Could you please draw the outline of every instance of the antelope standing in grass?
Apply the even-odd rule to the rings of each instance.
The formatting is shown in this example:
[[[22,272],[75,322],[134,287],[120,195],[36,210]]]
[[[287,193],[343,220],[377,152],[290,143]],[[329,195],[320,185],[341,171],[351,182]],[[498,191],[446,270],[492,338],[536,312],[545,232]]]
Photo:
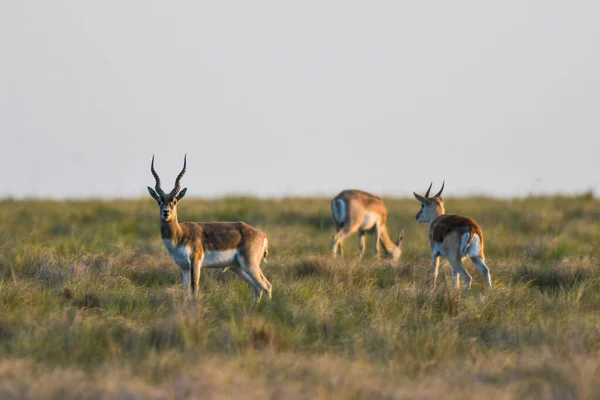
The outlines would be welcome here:
[[[445,256],[452,266],[452,277],[456,288],[460,288],[461,275],[467,288],[471,285],[472,279],[461,261],[468,256],[483,275],[487,286],[491,289],[491,278],[489,270],[484,261],[484,242],[482,230],[478,223],[470,218],[458,215],[445,214],[444,201],[441,195],[444,188],[444,184],[436,195],[430,198],[429,195],[432,185],[431,183],[424,197],[413,192],[414,196],[421,204],[421,208],[415,217],[418,223],[429,223],[429,240],[432,253],[433,284],[435,288],[438,274],[439,256]]]
[[[403,231],[400,232],[396,243],[391,240],[386,227],[387,213],[385,205],[381,198],[360,190],[344,190],[331,201],[332,214],[337,229],[332,240],[332,249],[334,257],[342,254],[342,241],[348,236],[356,232],[358,233],[360,258],[364,255],[365,247],[365,233],[375,233],[375,250],[378,258],[380,251],[380,244],[382,244],[385,251],[395,262],[399,259],[402,252],[401,247],[403,236]]]
[[[158,204],[161,223],[161,236],[167,251],[180,268],[184,289],[188,294],[190,289],[194,296],[198,294],[201,268],[221,268],[225,271],[228,268],[252,287],[255,304],[259,301],[264,291],[270,299],[272,287],[262,272],[260,266],[262,260],[266,260],[268,252],[268,241],[266,235],[261,231],[243,222],[220,222],[210,223],[188,222],[179,223],[177,215],[177,204],[186,195],[187,187],[180,191],[180,181],[186,171],[186,156],[183,168],[177,177],[172,192],[166,193],[162,190],[159,177],[154,168],[154,155],[151,164],[151,171],[155,179],[155,190],[148,186],[148,191]]]

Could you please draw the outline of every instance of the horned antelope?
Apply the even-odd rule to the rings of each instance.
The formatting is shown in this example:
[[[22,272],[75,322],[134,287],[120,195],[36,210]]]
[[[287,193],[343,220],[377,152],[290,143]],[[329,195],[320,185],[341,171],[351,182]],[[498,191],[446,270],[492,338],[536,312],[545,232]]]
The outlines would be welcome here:
[[[189,294],[190,288],[194,296],[198,294],[201,268],[221,268],[230,270],[250,285],[253,291],[255,305],[259,301],[264,291],[270,299],[272,287],[262,272],[260,266],[262,260],[266,260],[268,252],[268,241],[266,235],[261,231],[243,222],[218,222],[212,223],[190,222],[179,223],[177,215],[177,204],[185,195],[188,188],[180,189],[180,182],[186,171],[186,156],[184,160],[183,168],[176,178],[173,190],[167,194],[162,190],[160,179],[154,168],[154,155],[151,164],[151,172],[155,179],[155,189],[148,187],[149,194],[158,202],[161,227],[161,237],[168,253],[180,268],[185,292]]]
[[[334,257],[343,253],[341,245],[344,239],[357,231],[359,240],[359,256],[363,257],[365,249],[365,233],[375,233],[375,250],[378,258],[380,251],[380,244],[382,244],[385,251],[395,262],[399,259],[402,252],[401,247],[403,236],[403,231],[400,232],[395,243],[389,237],[386,224],[387,214],[385,204],[381,198],[360,190],[343,190],[331,202],[332,213],[336,228],[332,241],[332,249]]]
[[[415,217],[418,223],[429,223],[429,240],[432,253],[433,284],[434,288],[437,280],[440,255],[446,257],[452,266],[452,277],[456,288],[460,288],[460,276],[464,280],[466,287],[470,287],[472,278],[464,267],[462,260],[468,256],[484,276],[487,286],[491,289],[491,278],[489,270],[484,261],[484,240],[482,230],[478,223],[473,219],[458,215],[445,214],[444,201],[441,195],[444,188],[444,182],[439,192],[430,199],[429,195],[432,185],[430,185],[424,197],[413,192],[414,196],[421,204],[421,208]]]

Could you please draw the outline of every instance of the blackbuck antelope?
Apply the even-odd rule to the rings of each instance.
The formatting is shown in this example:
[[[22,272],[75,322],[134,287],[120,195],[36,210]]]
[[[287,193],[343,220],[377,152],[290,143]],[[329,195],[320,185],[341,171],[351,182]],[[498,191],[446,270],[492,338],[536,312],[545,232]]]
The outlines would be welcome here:
[[[190,287],[195,297],[198,293],[201,268],[220,268],[224,270],[228,268],[252,287],[254,298],[254,303],[258,303],[264,291],[270,299],[272,287],[262,272],[260,266],[262,260],[266,260],[268,252],[268,241],[266,235],[261,231],[243,222],[222,222],[210,223],[188,222],[179,223],[177,215],[177,204],[186,195],[187,187],[180,191],[180,181],[186,171],[186,156],[183,168],[177,177],[172,192],[166,193],[162,190],[159,177],[154,168],[154,155],[151,164],[151,171],[155,179],[155,190],[148,186],[148,191],[158,204],[161,223],[161,236],[167,251],[180,268],[184,289],[189,294]]]
[[[439,256],[445,256],[452,266],[452,277],[456,288],[460,288],[460,276],[468,289],[471,284],[472,279],[461,261],[468,256],[484,276],[487,286],[491,288],[491,278],[489,270],[484,261],[484,240],[482,230],[478,223],[470,218],[458,215],[445,214],[444,201],[441,195],[444,188],[444,182],[439,192],[430,199],[429,195],[432,185],[430,185],[424,197],[413,192],[414,196],[421,204],[421,208],[415,217],[418,223],[429,223],[429,240],[432,253],[433,284],[435,288],[438,274]]]
[[[342,254],[342,241],[348,236],[356,232],[358,233],[360,258],[364,255],[365,247],[365,233],[375,233],[375,249],[378,258],[381,243],[385,251],[394,261],[399,259],[402,252],[401,247],[403,236],[403,230],[399,234],[396,244],[389,237],[386,224],[387,214],[385,204],[381,198],[360,190],[344,190],[331,201],[332,214],[337,229],[332,240],[332,249],[334,257]]]

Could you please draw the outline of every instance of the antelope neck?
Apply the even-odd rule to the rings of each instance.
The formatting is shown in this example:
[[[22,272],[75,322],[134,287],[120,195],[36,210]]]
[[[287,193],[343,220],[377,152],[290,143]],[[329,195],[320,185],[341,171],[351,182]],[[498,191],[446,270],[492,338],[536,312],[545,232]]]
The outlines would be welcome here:
[[[445,214],[445,211],[441,213],[437,213],[436,211],[436,214],[435,218],[432,219],[429,223],[429,228],[431,228],[436,220],[441,216]]]
[[[388,234],[387,229],[383,229],[381,236],[381,242],[386,253],[391,254],[392,252],[397,246],[391,239]]]
[[[165,221],[161,219],[161,237],[164,239],[170,239],[176,243],[181,236],[181,227],[178,222],[176,213],[169,221]]]

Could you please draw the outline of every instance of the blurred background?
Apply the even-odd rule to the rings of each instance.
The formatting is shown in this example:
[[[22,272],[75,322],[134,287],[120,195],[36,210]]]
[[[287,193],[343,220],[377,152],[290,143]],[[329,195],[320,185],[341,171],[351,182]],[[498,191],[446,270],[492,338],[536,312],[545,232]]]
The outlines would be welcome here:
[[[591,1],[473,2],[252,2],[64,1],[60,2],[0,1],[0,171],[0,197],[113,198],[147,196],[146,186],[154,183],[149,168],[153,153],[164,186],[171,186],[187,152],[189,170],[183,181],[191,197],[210,197],[239,194],[267,197],[306,195],[333,195],[345,188],[360,188],[388,196],[408,196],[413,190],[424,192],[432,180],[436,189],[446,179],[446,196],[484,195],[507,197],[556,193],[572,194],[597,189],[600,179],[599,147],[600,61],[600,3]]]

